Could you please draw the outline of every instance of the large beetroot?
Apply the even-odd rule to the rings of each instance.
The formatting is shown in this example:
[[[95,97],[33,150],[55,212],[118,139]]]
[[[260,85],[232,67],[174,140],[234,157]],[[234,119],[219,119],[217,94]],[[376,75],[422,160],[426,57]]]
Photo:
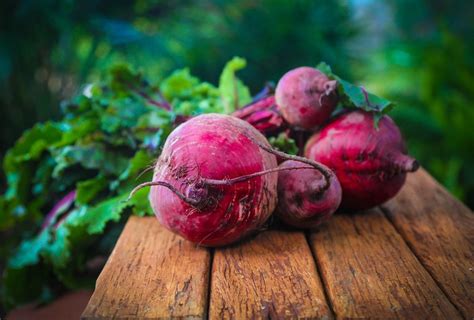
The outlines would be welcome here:
[[[279,81],[275,93],[276,102],[285,120],[292,126],[306,129],[310,129],[322,124],[328,119],[338,102],[336,88],[337,90],[337,82],[328,78],[325,74],[314,68],[308,67],[301,67],[288,71]]]
[[[320,172],[324,178],[321,182],[321,191],[331,187],[330,170],[317,162],[304,158],[287,154],[271,148],[266,138],[247,122],[231,116],[215,114],[208,114],[195,117],[180,125],[169,135],[154,169],[153,181],[141,184],[131,191],[130,198],[142,187],[151,186],[149,197],[151,205],[157,217],[165,227],[191,241],[202,245],[218,246],[232,243],[260,228],[275,208],[277,201],[277,171],[308,169],[308,165]],[[277,167],[277,158],[295,160],[307,165],[284,168]]]
[[[386,115],[381,118],[376,129],[374,125],[373,113],[354,111],[345,114],[337,118],[312,137],[307,143],[305,149],[305,157],[321,162],[333,170],[340,181],[343,191],[342,207],[350,209],[365,209],[381,204],[394,196],[400,189],[404,183],[406,177],[406,173],[415,171],[418,167],[417,161],[406,154],[406,148],[400,132],[395,123]]]
[[[276,157],[262,149],[259,144],[269,147],[267,140],[255,129],[245,121],[227,115],[209,114],[196,117],[177,127],[169,136],[154,169],[153,185],[149,196],[152,207],[159,220],[164,226],[191,241],[202,245],[215,246],[228,244],[236,241],[261,227],[275,208],[277,199],[276,191],[277,173],[273,172],[241,180],[237,178],[276,168]]]

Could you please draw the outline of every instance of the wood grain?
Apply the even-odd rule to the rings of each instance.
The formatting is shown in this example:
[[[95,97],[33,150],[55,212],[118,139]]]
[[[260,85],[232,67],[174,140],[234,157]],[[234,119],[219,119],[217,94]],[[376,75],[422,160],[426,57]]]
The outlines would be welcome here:
[[[196,246],[164,229],[154,217],[141,218],[131,217],[118,241],[114,250],[96,283],[96,288],[91,299],[82,316],[83,319],[122,318],[136,319],[165,318],[205,318],[207,311],[208,286],[210,263],[210,254],[208,250]]]
[[[314,251],[328,295],[337,318],[369,318],[440,319],[459,319],[460,315],[431,277],[412,253],[401,237],[379,209],[374,209],[363,213],[349,215],[341,214],[335,215],[330,222],[319,230],[311,234],[310,243]]]
[[[392,200],[383,206],[386,215],[406,241],[412,250],[438,283],[450,299],[463,314],[468,319],[474,318],[474,214],[466,207],[452,196],[429,175],[423,169],[415,174],[410,175],[402,191]]]
[[[210,319],[263,319],[302,318],[333,318],[326,301],[320,280],[317,273],[316,266],[304,234],[299,232],[267,231],[260,234],[250,241],[228,248],[215,250],[212,272],[210,307],[209,313]]]

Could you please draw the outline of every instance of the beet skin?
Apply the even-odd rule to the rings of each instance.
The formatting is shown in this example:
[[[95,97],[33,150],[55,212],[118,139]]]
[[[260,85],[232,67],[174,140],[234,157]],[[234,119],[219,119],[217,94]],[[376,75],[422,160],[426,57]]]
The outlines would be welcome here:
[[[167,228],[193,242],[208,246],[219,246],[232,243],[261,228],[276,206],[277,198],[277,173],[274,172],[239,182],[226,185],[226,180],[270,169],[277,168],[276,156],[261,149],[258,144],[269,147],[267,140],[258,131],[245,121],[226,115],[208,114],[195,117],[177,127],[169,136],[155,167],[153,181],[160,181],[168,184],[178,192],[174,192],[163,186],[152,186],[149,197],[153,209],[160,222]],[[205,179],[224,182],[220,185],[205,183]]]
[[[287,72],[279,81],[275,93],[276,103],[285,120],[292,126],[304,129],[311,129],[324,123],[329,117],[336,106],[338,101],[336,91],[338,83],[334,80],[329,80],[327,76],[315,68],[307,67],[300,67]]]
[[[341,115],[308,140],[305,149],[305,157],[323,163],[334,171],[342,187],[343,195],[341,207],[348,209],[366,209],[380,204],[395,196],[404,184],[407,172],[413,172],[419,167],[416,160],[407,155],[405,144],[398,128],[391,118],[385,115],[379,120],[378,129],[374,126],[373,114],[362,111],[354,111]]]
[[[277,108],[274,95],[270,95],[270,96],[263,98],[235,111],[232,115],[248,122],[264,135],[274,135],[282,131],[286,128],[286,123]]]
[[[321,172],[308,165],[303,165],[309,169],[279,171],[278,176],[278,204],[276,214],[287,224],[300,228],[310,228],[315,227],[328,220],[340,205],[342,194],[341,187],[335,175],[331,171],[329,188],[323,189],[325,180]],[[279,168],[302,167],[301,163],[293,160],[284,161]]]

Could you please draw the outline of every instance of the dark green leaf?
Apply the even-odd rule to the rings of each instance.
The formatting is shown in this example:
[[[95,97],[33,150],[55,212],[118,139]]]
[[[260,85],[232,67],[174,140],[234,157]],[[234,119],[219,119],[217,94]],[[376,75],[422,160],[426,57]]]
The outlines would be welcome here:
[[[191,75],[189,69],[186,68],[184,69],[174,71],[171,75],[162,82],[160,86],[160,90],[165,98],[169,101],[173,101],[177,97],[190,96],[193,87],[199,84],[199,79]]]
[[[346,108],[361,109],[370,112],[374,112],[374,122],[377,127],[378,122],[382,115],[387,113],[392,110],[395,104],[388,100],[375,95],[366,91],[364,87],[352,84],[342,79],[333,73],[329,65],[323,62],[322,62],[315,67],[325,74],[331,79],[334,79],[338,81],[338,92],[342,105]]]
[[[55,149],[56,148],[64,146],[75,143],[79,140],[83,138],[87,135],[96,131],[99,129],[99,119],[95,118],[88,118],[80,117],[65,123],[63,127],[65,131],[63,135],[61,140],[54,144]]]
[[[116,152],[108,150],[103,144],[91,144],[84,146],[68,146],[54,152],[53,154],[57,163],[56,167],[54,168],[53,175],[56,178],[60,176],[64,170],[73,165],[78,164],[87,169],[96,169],[106,175],[120,175],[126,168],[128,164],[128,159],[122,155]]]
[[[43,250],[47,246],[50,239],[50,234],[46,228],[36,237],[30,240],[27,240],[21,243],[21,244],[14,256],[9,260],[9,267],[15,269],[23,268],[23,267],[37,264],[40,260],[40,255]]]
[[[33,300],[46,302],[51,301],[52,297],[54,296],[52,291],[53,279],[51,279],[51,273],[45,265],[35,265],[17,269],[9,268],[7,267],[3,274],[2,299],[5,303],[6,308],[10,309],[15,306],[27,303]]]
[[[132,204],[125,201],[129,194],[122,194],[122,195],[108,199],[92,207],[85,210],[77,211],[70,215],[71,222],[75,225],[80,225],[85,226],[89,234],[95,234],[103,232],[104,229],[107,223],[113,221],[118,222],[124,209],[131,206]]]
[[[62,133],[58,125],[49,122],[45,124],[39,124],[24,133],[12,149],[8,151],[4,159],[4,168],[7,180],[8,186],[5,196],[8,198],[18,197],[21,201],[26,201],[28,194],[28,189],[32,181],[32,173],[34,169],[34,161],[39,160],[43,152],[53,144],[61,139]]]
[[[316,70],[317,69],[328,76],[329,76],[333,75],[331,67],[326,63],[325,62],[321,62],[316,66]]]
[[[296,155],[298,152],[298,148],[294,140],[289,137],[286,133],[282,132],[276,137],[270,137],[269,140],[270,144],[275,148],[286,153]]]
[[[134,156],[134,157],[130,159],[127,169],[123,171],[123,173],[119,176],[119,180],[125,180],[129,178],[133,178],[133,179],[137,178],[139,174],[145,170],[150,170],[154,164],[155,159],[148,154],[145,150],[139,150]]]
[[[149,188],[143,188],[134,194],[134,196],[129,200],[131,205],[133,206],[133,210],[134,214],[138,215],[138,216],[153,215],[153,211],[151,208],[150,203],[148,197],[149,192]]]
[[[48,122],[44,124],[38,124],[31,129],[26,131],[18,141],[13,148],[9,150],[4,160],[4,169],[6,172],[15,171],[16,167],[19,163],[38,159],[41,155],[43,151],[53,144],[60,140],[62,136],[62,132],[57,124]]]
[[[108,179],[103,176],[99,176],[88,180],[80,181],[77,185],[77,189],[76,202],[81,205],[88,204],[103,190],[108,186]]]
[[[350,107],[357,108],[367,111],[386,113],[392,109],[395,104],[383,98],[377,96],[366,91],[363,87],[354,85],[342,79],[338,79],[339,85],[338,90],[343,99],[343,102],[346,107]]]
[[[147,107],[141,102],[131,98],[125,96],[125,98],[114,100],[112,104],[105,109],[102,115],[101,120],[101,129],[106,132],[110,133],[114,133],[118,130],[124,128],[130,128],[136,125],[139,118],[146,112],[150,111],[149,107]]]
[[[110,85],[115,92],[124,94],[125,95],[129,95],[130,89],[140,85],[141,80],[141,75],[133,70],[129,65],[123,64],[114,65],[110,71],[111,76]]]

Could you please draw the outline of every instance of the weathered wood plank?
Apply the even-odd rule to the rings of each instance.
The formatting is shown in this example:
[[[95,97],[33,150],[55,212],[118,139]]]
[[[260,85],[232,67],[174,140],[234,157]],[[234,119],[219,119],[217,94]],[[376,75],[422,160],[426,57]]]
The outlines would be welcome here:
[[[401,237],[379,209],[375,209],[362,213],[349,215],[345,214],[336,214],[328,224],[311,234],[310,243],[315,254],[328,295],[337,318],[376,318],[435,319],[455,319],[460,318],[460,314],[450,302],[428,273],[414,256]]]
[[[386,215],[406,241],[412,250],[451,300],[467,319],[474,318],[474,215],[471,210],[455,199],[424,170],[421,170],[415,174],[410,175],[402,191],[392,200],[383,206]]]
[[[303,233],[299,232],[267,231],[260,234],[250,241],[232,247],[215,250],[212,271],[210,307],[209,313],[210,319],[239,319],[322,318],[332,318],[331,312],[326,302],[323,290],[310,249]]]
[[[151,318],[205,318],[207,313],[208,286],[210,263],[210,252],[204,248],[200,248],[164,229],[154,217],[140,218],[131,216],[105,267],[96,282],[96,288],[91,299],[82,316],[83,319],[122,318],[138,319]]]

